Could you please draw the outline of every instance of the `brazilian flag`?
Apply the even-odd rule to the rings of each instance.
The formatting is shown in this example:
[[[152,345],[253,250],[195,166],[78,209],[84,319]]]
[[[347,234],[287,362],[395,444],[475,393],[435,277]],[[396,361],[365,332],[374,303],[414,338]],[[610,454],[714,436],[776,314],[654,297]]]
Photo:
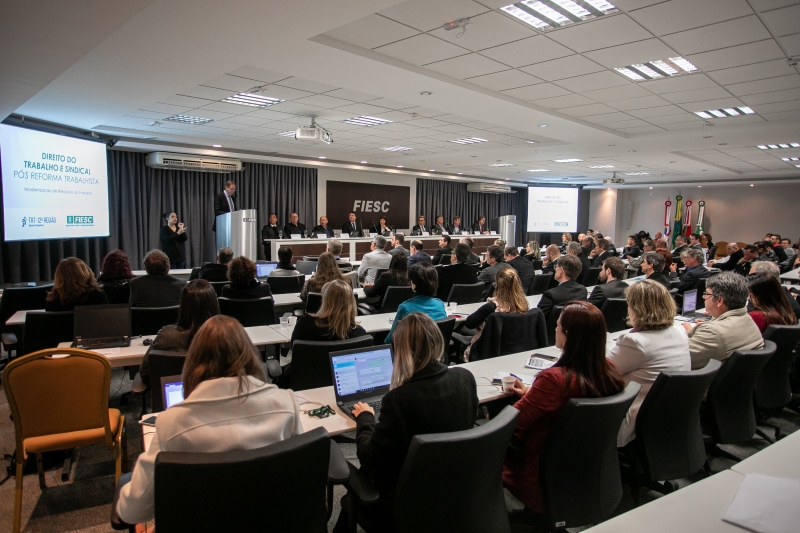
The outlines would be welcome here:
[[[678,235],[681,235],[682,227],[683,214],[682,213],[682,196],[678,195],[676,198],[676,212],[674,222],[674,227],[672,239],[672,246],[674,250],[675,244],[675,240]]]

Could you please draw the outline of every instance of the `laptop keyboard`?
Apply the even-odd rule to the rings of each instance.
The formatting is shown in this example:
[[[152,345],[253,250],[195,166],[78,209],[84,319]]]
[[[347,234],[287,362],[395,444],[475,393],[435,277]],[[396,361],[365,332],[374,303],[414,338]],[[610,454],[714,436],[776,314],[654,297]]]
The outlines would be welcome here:
[[[129,340],[125,337],[107,337],[105,338],[81,339],[77,346],[84,348],[116,347],[124,347],[129,346]]]

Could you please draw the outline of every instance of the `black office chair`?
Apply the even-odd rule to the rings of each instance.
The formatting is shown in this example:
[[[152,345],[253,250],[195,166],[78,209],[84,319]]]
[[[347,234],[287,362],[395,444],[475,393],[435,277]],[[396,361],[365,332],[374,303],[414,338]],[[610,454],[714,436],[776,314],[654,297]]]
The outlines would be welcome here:
[[[363,303],[358,304],[359,309],[363,309],[370,314],[395,313],[400,305],[404,302],[414,297],[414,292],[410,286],[389,286],[382,300],[379,308]]]
[[[771,427],[775,430],[775,440],[782,438],[781,431],[778,426],[765,422],[769,417],[775,415],[792,401],[792,392],[789,376],[792,354],[800,341],[800,325],[769,325],[763,333],[763,338],[776,343],[776,352],[767,362],[759,373],[754,385],[754,404],[757,423]],[[757,427],[755,433],[771,442],[775,442],[766,433]]]
[[[219,297],[218,300],[221,314],[235,318],[241,323],[243,327],[250,327],[276,324],[274,309],[274,302],[272,297],[268,296],[256,299],[235,299],[224,297]]]
[[[301,273],[305,275],[309,276],[314,273],[317,266],[318,261],[314,261],[298,260],[295,265],[296,270]]]
[[[400,474],[394,504],[394,525],[396,533],[414,533],[424,531],[456,531],[461,533],[510,532],[501,479],[502,465],[519,411],[508,405],[495,417],[486,423],[464,431],[413,436]],[[374,505],[380,496],[365,474],[350,465],[350,479],[345,485],[350,496],[349,506],[350,532],[356,532],[356,522],[369,531],[374,531],[376,525],[364,503]]]
[[[284,371],[284,382],[287,388],[297,391],[322,387],[333,386],[329,357],[329,353],[371,346],[375,343],[371,334],[359,337],[336,341],[295,341],[292,345],[292,359],[290,368]]]
[[[18,343],[22,336],[22,326],[6,326],[6,322],[18,311],[25,310],[41,310],[45,308],[47,292],[53,288],[52,283],[35,287],[12,287],[4,289],[0,301],[0,331],[2,344],[11,358],[11,352],[19,351]]]
[[[179,305],[167,307],[131,307],[132,336],[156,335],[161,328],[167,325],[177,324]]]
[[[229,531],[248,533],[266,531],[327,533],[326,493],[328,488],[331,440],[324,428],[318,428],[262,448],[217,453],[189,452],[160,452],[156,458],[155,473],[155,516],[159,533]],[[117,485],[112,506],[111,524],[114,530],[133,530],[132,526],[121,521],[116,511],[121,488],[131,480],[130,474],[125,474]],[[266,514],[264,502],[273,502]]]
[[[322,297],[321,293],[308,292],[306,300],[306,306],[305,310],[306,314],[312,314],[318,312],[321,307],[322,301]]]
[[[543,268],[543,262],[540,258],[540,260],[533,260],[532,263],[534,270],[542,270]]]
[[[299,275],[297,276],[270,276],[266,278],[267,282],[270,286],[272,294],[280,294],[299,293],[301,290],[305,282],[305,275]]]
[[[152,413],[159,412],[165,409],[163,401],[162,386],[161,381],[162,377],[181,375],[186,358],[186,354],[183,352],[152,349],[148,349],[149,380],[150,384]]]
[[[444,352],[441,360],[444,364],[448,364],[449,356],[451,349],[453,331],[456,324],[456,320],[453,316],[435,321],[442,334],[444,342]]]
[[[641,388],[638,383],[630,382],[621,393],[606,398],[573,398],[568,400],[558,415],[545,441],[540,458],[540,483],[544,508],[544,519],[548,530],[570,528],[600,522],[607,518],[623,498],[616,442],[618,432],[622,421]]]
[[[452,254],[443,254],[440,258],[438,265],[450,265],[452,260]]]
[[[697,309],[705,309],[705,299],[702,295],[705,293],[706,287],[707,277],[698,279],[693,288],[697,290]]]
[[[480,303],[483,299],[482,294],[487,285],[482,282],[478,282],[473,284],[453,284],[447,299],[447,303],[454,302],[460,305],[475,303]]]
[[[303,261],[318,261],[319,257],[320,256],[307,255],[302,256],[302,258]]]
[[[494,312],[486,318],[480,338],[472,346],[469,356],[470,361],[480,360],[546,347],[548,338],[546,328],[546,323],[543,312],[536,307],[523,314]],[[464,349],[470,344],[470,339],[454,333],[453,338],[455,343],[460,346],[459,355],[464,353]]]
[[[714,260],[716,256],[716,253],[718,248],[717,244],[709,248],[708,256],[708,260]]]
[[[388,271],[388,268],[378,268],[376,269],[375,280],[376,280],[384,273]]]
[[[628,306],[626,298],[608,298],[602,303],[601,310],[605,320],[608,332],[613,332],[630,329],[626,322],[628,311]]]
[[[23,330],[23,355],[49,348],[56,348],[61,342],[74,341],[74,311],[55,312],[37,311],[29,311],[26,315],[25,324]]]
[[[774,342],[765,340],[765,347],[759,350],[737,350],[724,362],[708,389],[707,401],[701,404],[701,414],[704,425],[708,427],[711,439],[707,446],[707,453],[723,457],[737,462],[742,459],[719,448],[716,444],[736,444],[749,441],[757,431],[753,403],[753,391],[755,382],[760,372],[777,348]]]
[[[601,267],[590,267],[579,275],[577,281],[578,283],[587,287],[597,285],[598,283]]]
[[[721,365],[718,360],[710,360],[706,367],[693,371],[661,371],[640,406],[635,423],[636,439],[620,450],[622,458],[628,462],[628,477],[634,502],[638,507],[640,500],[640,487],[644,485],[665,495],[677,489],[670,481],[691,476],[700,470],[707,463],[699,412],[699,407],[706,391]]]
[[[528,292],[528,295],[537,295],[542,294],[548,290],[554,275],[552,274],[536,274]]]
[[[555,346],[555,334],[557,326],[557,322],[563,309],[563,306],[554,306],[546,317],[547,339],[547,346]]]
[[[208,283],[214,288],[214,289],[218,297],[222,296],[222,290],[224,286],[230,283],[230,281],[225,280],[227,281],[212,281]]]

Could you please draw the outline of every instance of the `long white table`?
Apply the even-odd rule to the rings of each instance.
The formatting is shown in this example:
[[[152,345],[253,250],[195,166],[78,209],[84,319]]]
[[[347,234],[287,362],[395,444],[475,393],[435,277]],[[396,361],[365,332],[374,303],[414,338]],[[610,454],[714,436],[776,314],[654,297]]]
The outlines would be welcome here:
[[[797,431],[770,445],[731,467],[731,469],[742,474],[757,473],[778,477],[787,477],[800,479],[800,431]]]
[[[795,269],[780,275],[780,279],[793,282],[800,282],[800,269]]]

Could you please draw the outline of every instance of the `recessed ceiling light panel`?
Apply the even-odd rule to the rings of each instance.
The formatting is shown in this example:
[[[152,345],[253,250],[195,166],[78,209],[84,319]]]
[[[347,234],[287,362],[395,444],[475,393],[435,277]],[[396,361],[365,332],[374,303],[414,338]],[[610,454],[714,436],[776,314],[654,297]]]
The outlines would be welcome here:
[[[560,159],[554,160],[555,162],[564,163],[582,162],[583,160],[575,158],[570,158],[566,159]]]
[[[285,100],[269,97],[263,95],[250,92],[243,92],[228,97],[222,100],[223,102],[254,107],[268,107],[285,101]]]
[[[478,143],[489,142],[485,139],[473,137],[469,137],[471,138],[465,138],[453,140],[449,141],[451,142],[459,144],[474,144]]]
[[[597,169],[614,168],[614,166],[610,165],[593,165],[595,166],[591,166],[588,168]]]
[[[546,169],[530,169],[527,171],[532,172],[547,172],[550,170]]]
[[[280,136],[291,137],[295,137],[296,135],[296,131],[294,130],[290,130],[292,131],[287,131],[276,134]]]
[[[793,142],[791,143],[772,144],[764,145],[758,145],[757,147],[762,150],[772,149],[791,148],[800,148],[800,143]]]
[[[382,150],[395,152],[408,151],[413,150],[413,148],[400,146],[393,146],[391,147],[386,147],[382,148]]]
[[[634,176],[649,175],[649,173],[645,172],[634,172],[630,173],[627,173],[624,175],[629,176]]]
[[[366,126],[372,126],[389,123],[392,123],[393,121],[376,117],[368,116],[360,116],[344,120],[343,122],[351,124]]]
[[[207,124],[215,121],[214,119],[204,118],[191,116],[181,115],[174,115],[166,118],[165,120],[182,123],[186,123],[190,124],[199,125]]]
[[[508,167],[513,166],[513,164],[505,163],[495,163],[488,166],[497,167]]]
[[[699,69],[687,60],[681,57],[675,57],[661,60],[657,60],[615,68],[616,71],[635,81],[639,82],[666,78],[699,72]]]
[[[698,116],[705,119],[734,117],[754,114],[755,113],[751,108],[743,106],[744,107],[728,108],[693,112]]]
[[[544,31],[603,16],[618,11],[615,6],[604,0],[524,0],[520,2],[500,8],[506,13],[537,29]]]

